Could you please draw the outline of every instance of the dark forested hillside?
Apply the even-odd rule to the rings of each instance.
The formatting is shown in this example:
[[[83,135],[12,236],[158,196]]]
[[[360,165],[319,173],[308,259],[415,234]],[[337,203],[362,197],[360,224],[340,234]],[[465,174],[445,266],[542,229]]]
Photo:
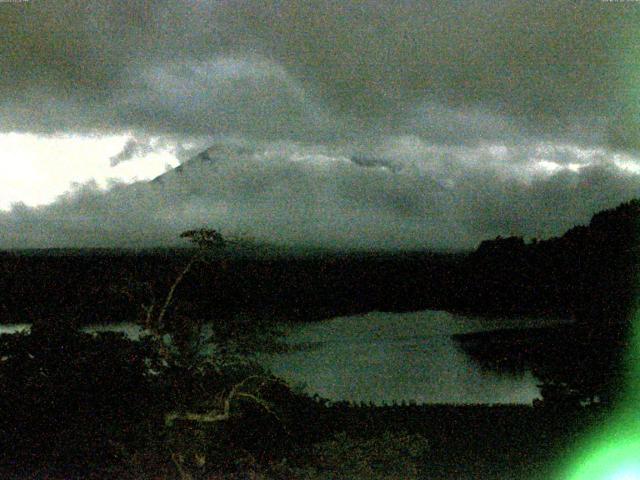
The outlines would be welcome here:
[[[588,226],[576,226],[560,237],[541,241],[533,240],[528,244],[520,237],[499,238],[483,242],[465,261],[460,272],[457,304],[463,308],[477,312],[504,314],[558,314],[586,320],[594,317],[612,320],[624,317],[634,296],[635,278],[638,262],[638,227],[640,219],[640,202],[635,200],[595,215]]]
[[[638,263],[637,223],[640,216],[640,202],[635,200],[595,215],[588,226],[575,226],[561,237],[527,243],[519,236],[483,241],[475,251],[467,254],[403,253],[325,253],[315,255],[261,256],[235,255],[232,251],[197,266],[180,286],[180,300],[191,316],[232,318],[239,314],[275,317],[303,321],[374,310],[404,311],[433,308],[487,315],[549,316],[611,322],[624,317],[634,297],[636,267]],[[6,252],[0,255],[0,322],[30,322],[37,319],[91,322],[115,322],[135,319],[140,305],[162,297],[191,254],[189,249],[147,251]]]
[[[407,253],[403,254],[342,254],[261,258],[239,257],[232,254],[210,258],[209,263],[197,264],[180,286],[179,297],[183,308],[188,308],[191,316],[206,318],[229,318],[239,315],[256,315],[303,321],[374,310],[413,310],[439,307],[451,286],[459,256],[427,253]],[[189,249],[176,251],[132,252],[79,252],[51,255],[45,251],[29,254],[5,253],[0,256],[1,319],[3,323],[32,321],[37,318],[82,319],[82,323],[127,321],[135,318],[138,306],[162,297],[192,253]]]
[[[490,367],[500,369],[530,367],[545,386],[542,393],[550,397],[610,401],[620,394],[626,373],[623,358],[629,347],[632,313],[636,307],[639,254],[638,229],[640,218],[640,201],[634,200],[594,215],[589,225],[572,228],[561,237],[527,244],[522,239],[512,237],[484,242],[464,261],[460,278],[463,288],[457,302],[467,310],[495,313],[558,313],[576,321],[571,325],[525,333],[499,332],[458,336],[465,351]]]

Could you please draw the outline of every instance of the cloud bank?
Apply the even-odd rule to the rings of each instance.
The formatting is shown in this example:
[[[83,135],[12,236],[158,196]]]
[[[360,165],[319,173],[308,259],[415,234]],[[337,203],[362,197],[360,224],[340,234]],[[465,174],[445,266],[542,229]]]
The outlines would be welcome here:
[[[634,2],[500,1],[439,2],[319,1],[134,0],[127,2],[88,0],[35,1],[0,4],[0,132],[28,132],[36,134],[127,135],[132,138],[110,161],[115,169],[158,149],[171,151],[183,164],[182,174],[167,175],[161,183],[114,184],[108,192],[91,183],[81,185],[47,207],[31,208],[21,205],[0,216],[0,248],[71,246],[141,246],[172,243],[181,229],[207,224],[233,233],[248,233],[266,241],[362,248],[468,248],[495,234],[548,237],[587,220],[594,212],[637,196],[640,128],[637,27],[640,23],[640,5]],[[187,160],[213,143],[232,146],[203,164]]]
[[[498,235],[517,235],[541,238],[558,235],[577,223],[587,223],[594,212],[640,195],[638,175],[627,170],[640,167],[637,162],[618,160],[625,170],[599,151],[567,146],[532,145],[518,149],[494,147],[452,147],[449,151],[435,150],[412,139],[400,138],[377,150],[379,157],[359,157],[323,146],[310,147],[294,144],[218,145],[151,182],[117,184],[106,190],[90,183],[78,186],[51,205],[33,208],[20,205],[0,215],[0,248],[66,247],[142,247],[177,244],[180,231],[206,225],[232,235],[248,235],[262,241],[293,245],[326,246],[338,248],[428,248],[449,249],[472,248],[484,239]],[[513,160],[521,158],[520,170],[513,170]],[[397,157],[385,156],[385,147]]]
[[[480,1],[452,2],[298,1],[161,1],[33,0],[27,3],[4,4],[0,10],[5,38],[0,44],[0,128],[4,131],[143,131],[149,134],[214,135],[229,133],[263,139],[317,142],[361,139],[382,133],[417,134],[446,144],[522,136],[565,136],[624,149],[638,147],[637,72],[637,27],[640,10],[634,2],[546,2]]]

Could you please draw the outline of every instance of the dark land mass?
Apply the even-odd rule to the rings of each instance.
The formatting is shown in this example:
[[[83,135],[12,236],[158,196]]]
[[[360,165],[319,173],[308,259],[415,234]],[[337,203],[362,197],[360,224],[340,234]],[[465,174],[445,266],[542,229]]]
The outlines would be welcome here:
[[[306,321],[377,310],[400,312],[425,309],[439,309],[488,316],[518,316],[568,318],[586,322],[615,322],[628,314],[637,293],[635,278],[639,261],[637,236],[640,202],[633,201],[595,215],[589,225],[572,228],[561,237],[527,243],[519,236],[483,241],[475,251],[466,253],[400,252],[335,252],[318,250],[305,254],[283,250],[228,250],[211,256],[209,262],[196,265],[180,286],[179,296],[192,317],[229,319],[240,314],[298,321]],[[84,323],[107,323],[135,320],[139,312],[135,308],[162,297],[194,251],[185,248],[145,250],[45,250],[4,252],[0,254],[0,323],[26,323],[33,317],[76,319]]]
[[[196,263],[178,287],[170,316],[178,321],[210,321],[219,326],[217,334],[223,338],[277,321],[304,322],[376,310],[397,312],[433,309],[486,316],[563,318],[573,320],[573,325],[542,333],[534,332],[508,337],[496,334],[477,335],[475,342],[462,342],[463,349],[489,368],[532,368],[541,381],[583,391],[586,398],[608,398],[614,396],[624,375],[621,359],[628,345],[630,320],[638,295],[640,201],[634,200],[595,214],[588,225],[574,227],[560,237],[526,242],[518,236],[483,241],[475,251],[465,253],[403,252],[333,252],[319,249],[310,251],[234,246],[210,254],[206,262]],[[6,323],[87,324],[137,321],[143,313],[143,305],[159,304],[194,252],[191,248],[145,250],[97,250],[6,252],[0,254],[0,321]]]
[[[428,252],[324,253],[290,256],[260,256],[238,255],[232,251],[210,256],[209,262],[196,264],[179,288],[179,296],[184,308],[188,304],[189,316],[210,319],[229,319],[239,315],[266,316],[283,320],[308,321],[375,310],[406,311],[441,307],[453,286],[451,282],[458,264],[464,257],[459,254],[436,254]],[[6,252],[0,255],[0,267],[5,273],[0,280],[2,323],[30,322],[30,317],[57,317],[89,323],[109,323],[136,320],[140,306],[162,297],[193,254],[193,249],[168,249],[147,251],[58,251]]]
[[[636,305],[640,201],[632,201],[595,215],[588,226],[575,227],[561,237],[527,243],[519,236],[485,241],[474,252],[450,254],[426,252],[332,253],[317,251],[309,255],[256,255],[220,252],[195,265],[180,284],[162,331],[173,332],[176,348],[168,351],[157,338],[135,343],[115,333],[93,336],[77,331],[79,325],[139,320],[145,305],[159,305],[193,253],[187,249],[146,251],[58,251],[4,252],[0,257],[1,321],[34,324],[31,333],[0,337],[0,472],[4,478],[249,478],[334,478],[552,478],[551,468],[568,455],[581,433],[604,422],[623,387],[631,320]],[[563,317],[574,323],[544,329],[512,330],[455,336],[461,348],[486,368],[514,373],[529,368],[540,381],[543,399],[534,406],[373,406],[332,404],[300,394],[250,363],[236,363],[243,353],[224,349],[211,362],[194,355],[188,329],[199,321],[217,320],[216,341],[222,345],[248,329],[268,327],[271,320],[306,321],[374,310],[403,311],[437,309],[488,316]],[[203,422],[200,415],[207,410],[213,413]]]
[[[127,479],[321,479],[325,478],[380,479],[548,479],[576,447],[581,435],[606,421],[609,406],[595,403],[584,407],[567,402],[543,402],[537,407],[523,405],[469,406],[399,404],[382,406],[327,401],[317,397],[311,398],[275,381],[265,386],[259,393],[263,406],[248,399],[235,403],[235,414],[223,422],[207,424],[183,419],[168,425],[162,414],[175,408],[204,410],[214,396],[247,377],[247,367],[255,374],[266,375],[246,366],[211,370],[202,375],[174,363],[160,375],[149,375],[144,362],[154,354],[146,346],[109,332],[94,336],[69,330],[37,330],[28,335],[8,335],[0,339],[0,349],[5,357],[0,366],[0,382],[3,388],[0,404],[0,476],[9,479],[72,478]]]

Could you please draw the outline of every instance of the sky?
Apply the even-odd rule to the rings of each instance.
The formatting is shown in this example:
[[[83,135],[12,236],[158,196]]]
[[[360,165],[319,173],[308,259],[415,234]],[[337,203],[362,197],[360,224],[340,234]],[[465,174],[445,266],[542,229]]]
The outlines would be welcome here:
[[[30,0],[0,4],[0,248],[145,246],[174,244],[182,229],[204,226],[272,242],[348,248],[472,248],[483,239],[501,235],[547,238],[588,220],[594,212],[640,195],[640,4],[630,1],[332,1],[197,1],[157,0],[107,1]],[[181,164],[183,172],[164,175],[162,183],[148,181]],[[212,161],[188,160],[206,149]]]

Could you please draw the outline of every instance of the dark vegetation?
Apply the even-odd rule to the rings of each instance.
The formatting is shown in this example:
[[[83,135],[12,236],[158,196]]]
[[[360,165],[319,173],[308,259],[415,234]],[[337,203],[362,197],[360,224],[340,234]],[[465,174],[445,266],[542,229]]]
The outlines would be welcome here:
[[[405,405],[379,406],[333,403],[297,393],[248,362],[235,363],[231,358],[219,358],[209,367],[188,371],[176,364],[165,365],[161,374],[149,373],[145,359],[156,365],[162,356],[152,342],[135,343],[115,333],[93,336],[71,330],[60,331],[36,330],[29,335],[21,334],[2,337],[1,350],[6,357],[0,369],[3,391],[0,418],[0,474],[2,478],[193,479],[301,479],[371,479],[532,478],[568,450],[581,431],[601,421],[607,410],[594,406],[582,409],[517,406],[453,406]],[[219,397],[229,397],[230,390],[251,376],[261,376],[259,402],[237,396],[232,405],[232,414],[222,422],[206,422],[179,418],[167,423],[166,411],[215,410]]]
[[[489,368],[507,370],[531,368],[544,385],[542,394],[555,401],[615,403],[623,389],[623,383],[626,375],[624,358],[629,346],[632,315],[637,308],[638,288],[637,275],[640,258],[638,235],[640,224],[640,201],[634,200],[595,215],[588,226],[576,226],[559,238],[525,244],[522,239],[514,237],[483,242],[465,261],[466,275],[471,286],[461,297],[470,302],[460,306],[465,310],[473,310],[473,299],[489,313],[554,314],[573,319],[573,324],[524,332],[495,332],[491,334],[462,335],[457,337],[466,351]]]
[[[184,281],[180,294],[182,303],[188,304],[193,316],[203,316],[229,320],[241,314],[273,318],[273,314],[295,321],[306,321],[374,310],[391,310],[404,311],[438,307],[453,287],[452,279],[462,255],[433,254],[428,252],[400,253],[344,253],[304,255],[296,257],[252,257],[235,255],[233,249],[212,253],[209,263],[196,265]],[[150,295],[161,296],[194,253],[187,248],[143,251],[81,251],[52,255],[45,251],[0,253],[2,303],[0,313],[2,323],[16,323],[43,316],[72,316],[82,323],[112,323],[134,318],[139,304],[148,301]],[[37,304],[31,303],[31,298],[39,298]]]
[[[559,455],[583,429],[600,421],[622,388],[624,365],[621,359],[629,337],[629,316],[636,295],[637,237],[640,202],[634,201],[595,215],[588,226],[574,228],[560,238],[527,242],[517,236],[486,241],[470,254],[434,254],[430,253],[313,255],[298,258],[237,256],[215,230],[195,230],[183,233],[196,249],[147,252],[81,252],[51,255],[44,252],[5,252],[0,259],[1,312],[4,323],[33,323],[31,333],[0,336],[0,477],[5,478],[428,478],[529,478]],[[398,311],[435,308],[494,316],[542,316],[572,318],[574,323],[544,330],[510,331],[458,336],[461,346],[488,369],[515,370],[531,368],[543,385],[544,401],[535,406],[459,407],[410,405],[381,407],[334,404],[296,392],[253,362],[249,353],[276,339],[277,329],[272,320],[305,321],[377,309]],[[81,324],[135,321],[151,332],[137,343],[115,333],[89,334],[79,331]],[[213,320],[214,329],[208,337],[201,326]]]
[[[527,242],[519,236],[483,241],[474,252],[453,254],[422,252],[335,253],[323,252],[300,256],[236,255],[233,247],[211,253],[209,262],[195,265],[181,288],[181,302],[189,307],[191,315],[229,319],[242,314],[306,321],[374,310],[405,311],[424,309],[441,309],[493,316],[515,315],[561,317],[610,322],[625,317],[635,293],[634,277],[638,261],[637,234],[639,202],[635,200],[595,215],[589,225],[574,227],[561,237]],[[2,252],[0,256],[1,322],[18,323],[48,316],[53,318],[72,317],[83,323],[110,323],[135,318],[138,306],[165,291],[193,254],[193,249],[137,250],[64,251]]]

